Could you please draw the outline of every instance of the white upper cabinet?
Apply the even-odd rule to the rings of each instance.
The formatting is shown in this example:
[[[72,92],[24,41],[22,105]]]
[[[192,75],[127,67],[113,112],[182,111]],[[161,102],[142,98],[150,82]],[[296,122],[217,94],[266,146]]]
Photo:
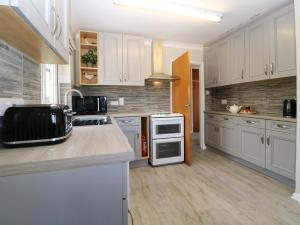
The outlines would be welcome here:
[[[205,83],[206,87],[212,87],[217,84],[218,76],[218,64],[216,54],[216,48],[213,44],[212,46],[206,47],[205,50]]]
[[[212,52],[208,50],[204,53],[206,73],[206,88],[233,84],[245,82],[264,80],[283,77],[296,76],[296,49],[295,26],[294,9],[293,5],[289,5],[277,11],[248,25],[236,32],[228,36],[209,46],[206,46],[206,50],[216,46],[216,54],[212,58]],[[218,70],[218,77],[217,82],[212,82],[211,75],[214,70]]]
[[[247,51],[248,49],[247,55],[248,57],[247,62],[249,73],[249,77],[248,77],[250,81],[254,81],[267,79],[269,77],[268,68],[269,62],[269,58],[268,25],[265,20],[261,20],[247,28]]]
[[[270,64],[269,68],[270,72],[270,78],[274,78],[292,76],[296,76],[296,49],[295,28],[295,24],[294,9],[291,5],[273,14],[270,18]]]
[[[15,0],[10,2],[9,6],[12,6],[15,11],[22,17],[29,26],[33,28],[34,32],[36,32],[46,44],[48,48],[53,49],[56,55],[64,61],[64,63],[68,63],[69,59],[68,34],[69,27],[68,23],[69,15],[69,0]],[[51,55],[42,57],[45,58],[55,58]],[[38,49],[41,52],[46,51]],[[43,45],[41,48],[45,48]],[[47,63],[53,63],[52,61]]]
[[[125,85],[134,86],[143,86],[144,84],[144,38],[128,35],[123,35],[123,81]]]
[[[99,79],[100,79],[99,85],[116,85],[139,86],[144,86],[145,80],[144,65],[145,67],[145,54],[144,50],[145,46],[144,38],[135,36],[119,34],[115,33],[100,33],[100,60],[99,58],[100,66],[100,75]]]
[[[123,83],[122,60],[122,35],[118,34],[108,33],[100,33],[100,85],[122,85]]]
[[[218,78],[217,80],[218,84],[226,84],[228,80],[229,64],[229,45],[229,41],[230,40],[226,39],[224,40],[223,40],[216,45],[217,49],[217,53],[218,71]]]
[[[57,28],[57,32],[55,34],[55,47],[60,55],[66,60],[69,58],[69,41],[68,37],[69,25],[68,0],[55,0],[55,6],[56,18],[55,20]]]
[[[237,83],[241,82],[246,79],[245,58],[245,34],[244,30],[242,30],[232,35],[230,39],[230,59],[231,61],[229,65],[230,66],[228,79],[230,83]]]

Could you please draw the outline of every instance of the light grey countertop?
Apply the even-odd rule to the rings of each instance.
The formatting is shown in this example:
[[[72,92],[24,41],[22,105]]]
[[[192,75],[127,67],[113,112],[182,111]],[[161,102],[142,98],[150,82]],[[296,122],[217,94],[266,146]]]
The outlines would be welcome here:
[[[268,114],[259,114],[261,113],[253,114],[238,114],[240,113],[234,114],[229,112],[223,111],[205,111],[205,113],[210,114],[224,115],[231,116],[242,117],[253,118],[269,120],[283,121],[286,122],[292,122],[296,123],[297,121],[297,119],[295,118],[287,118],[280,115]]]
[[[58,144],[32,147],[27,147],[8,149],[0,145],[0,176],[8,176],[32,173],[53,171],[95,165],[130,161],[134,159],[134,152],[129,144],[127,139],[117,124],[114,118],[112,118],[112,124],[99,126],[90,126],[74,127],[71,136],[64,142]]]

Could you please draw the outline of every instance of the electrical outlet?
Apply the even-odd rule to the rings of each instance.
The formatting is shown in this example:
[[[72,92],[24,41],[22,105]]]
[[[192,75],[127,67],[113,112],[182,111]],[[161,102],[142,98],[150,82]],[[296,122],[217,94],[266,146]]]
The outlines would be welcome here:
[[[19,98],[0,98],[0,116],[3,116],[7,108],[8,108],[15,104],[17,105],[21,105],[24,104],[24,100]]]
[[[123,106],[124,104],[124,97],[120,97],[122,98],[119,98],[119,105]]]
[[[110,101],[110,105],[113,106],[118,106],[119,105],[119,101]]]
[[[221,102],[222,105],[227,105],[227,99],[222,99]]]

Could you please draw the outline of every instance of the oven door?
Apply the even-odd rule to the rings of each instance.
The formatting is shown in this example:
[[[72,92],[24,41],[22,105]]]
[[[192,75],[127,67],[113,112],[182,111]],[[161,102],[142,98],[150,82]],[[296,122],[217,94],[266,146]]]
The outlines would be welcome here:
[[[151,151],[151,158],[150,158],[152,165],[160,165],[174,163],[183,162],[184,160],[184,139],[182,136],[181,138],[177,138],[161,139],[152,140]]]
[[[152,139],[166,138],[183,137],[184,135],[184,118],[182,117],[171,117],[169,118],[152,118],[152,123],[151,128],[152,128],[151,132],[152,136]]]

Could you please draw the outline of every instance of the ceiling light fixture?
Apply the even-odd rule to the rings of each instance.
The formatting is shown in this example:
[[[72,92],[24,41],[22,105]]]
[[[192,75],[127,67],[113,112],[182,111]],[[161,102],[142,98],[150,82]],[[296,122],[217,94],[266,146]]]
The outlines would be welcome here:
[[[214,11],[198,8],[190,6],[172,2],[168,1],[146,0],[113,0],[113,4],[136,8],[149,10],[159,12],[182,16],[191,17],[193,18],[206,20],[210,21],[219,22],[221,21],[223,15],[221,13]]]

